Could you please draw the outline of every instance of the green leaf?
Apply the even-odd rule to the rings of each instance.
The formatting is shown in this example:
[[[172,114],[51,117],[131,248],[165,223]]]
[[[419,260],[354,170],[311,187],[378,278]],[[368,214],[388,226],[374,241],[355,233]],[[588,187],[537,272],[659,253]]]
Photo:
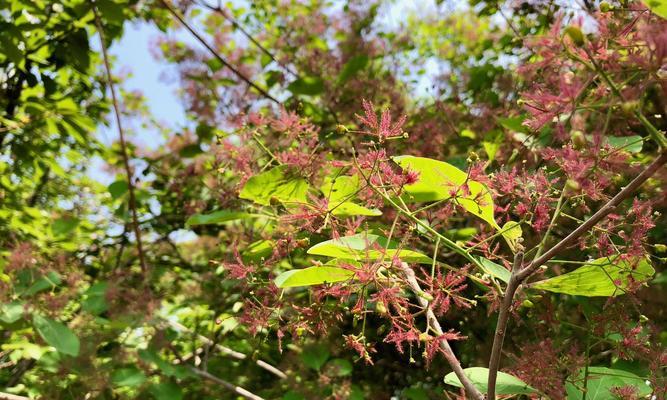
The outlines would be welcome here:
[[[18,66],[23,60],[23,53],[17,45],[11,39],[8,35],[4,34],[0,36],[0,55],[4,56],[12,62]]]
[[[49,272],[35,281],[29,288],[24,291],[21,295],[30,296],[47,289],[52,290],[62,283],[60,276],[54,271],[49,271]]]
[[[366,55],[357,55],[348,60],[342,69],[338,77],[338,83],[343,83],[348,80],[366,67],[369,61],[369,57]]]
[[[629,136],[620,137],[610,136],[606,136],[604,140],[606,144],[615,149],[622,150],[631,153],[638,153],[642,151],[643,143],[643,137],[636,135]]]
[[[273,251],[275,247],[275,242],[270,240],[259,240],[248,245],[242,255],[243,261],[258,261],[269,256],[273,254]]]
[[[341,377],[350,375],[353,371],[353,366],[351,362],[345,359],[336,358],[330,361],[326,364],[325,369],[327,371],[327,375],[332,376],[337,376]]]
[[[335,216],[343,218],[355,216],[378,216],[383,214],[379,209],[371,209],[357,204],[353,202],[357,192],[360,188],[358,176],[339,176],[335,178],[326,177],[322,186],[320,189],[328,199],[328,210]]]
[[[432,264],[431,258],[421,253],[415,251],[398,248],[398,244],[394,241],[388,242],[388,238],[367,232],[358,234],[334,239],[319,243],[309,249],[307,253],[313,255],[317,255],[358,261],[369,260],[375,260],[384,257],[389,260],[396,256],[400,257],[404,262],[415,262],[425,264]],[[386,254],[383,249],[387,249]]]
[[[647,384],[645,379],[625,370],[594,366],[588,367],[588,378],[586,384],[586,400],[605,400],[615,398],[611,390],[616,387],[633,386],[636,388],[640,399],[652,393],[651,387]],[[585,368],[580,369],[575,377],[570,377],[566,383],[567,400],[582,400],[584,396],[583,388],[584,386]]]
[[[139,386],[146,381],[146,376],[142,371],[135,367],[128,367],[117,370],[112,373],[111,379],[112,383],[116,386],[123,387],[121,386],[134,387]]]
[[[123,6],[114,2],[113,0],[97,0],[96,3],[101,13],[103,18],[108,22],[113,23],[117,25],[122,25],[124,19]]]
[[[499,371],[497,376],[496,385],[496,394],[501,395],[524,394],[530,394],[538,392],[521,380],[509,374]],[[464,369],[465,375],[469,378],[475,387],[483,393],[487,393],[488,373],[488,368],[478,367],[473,367]],[[463,386],[453,371],[445,376],[444,383],[458,387],[463,387]]]
[[[317,371],[325,364],[328,359],[330,355],[329,351],[324,345],[320,344],[316,344],[305,348],[301,356],[303,363],[310,368]]]
[[[421,202],[426,202],[450,199],[452,192],[456,193],[455,202],[469,212],[479,217],[497,229],[500,229],[494,218],[494,206],[492,197],[487,187],[481,183],[470,179],[466,173],[448,163],[427,158],[410,156],[399,156],[392,159],[404,169],[408,169],[419,173],[419,179],[416,183],[403,187],[407,194],[406,200]],[[466,183],[469,190],[468,195],[462,187]]]
[[[90,287],[85,293],[85,297],[81,304],[82,310],[90,313],[94,315],[97,315],[102,313],[108,309],[108,305],[106,299],[106,294],[108,287],[108,282],[97,282]]]
[[[273,198],[283,203],[291,203],[304,204],[307,202],[308,184],[305,179],[288,175],[288,166],[282,165],[254,176],[249,179],[241,190],[239,197],[243,199],[251,200],[262,205],[270,205]]]
[[[483,272],[500,280],[506,283],[509,283],[511,272],[502,266],[486,258],[482,257],[477,257],[480,262],[480,266],[483,270]]]
[[[514,253],[515,252],[520,244],[520,240],[522,237],[522,230],[520,224],[514,221],[509,221],[503,225],[501,229],[502,235]]]
[[[256,217],[260,217],[262,215],[228,210],[221,210],[206,214],[194,214],[188,218],[185,224],[186,227],[201,225],[214,225],[236,220]]]
[[[129,191],[129,189],[127,181],[123,180],[119,180],[112,183],[108,186],[108,190],[114,200],[119,198]]]
[[[79,354],[80,344],[79,340],[75,334],[64,324],[46,317],[35,314],[33,317],[33,325],[35,329],[44,340],[48,344],[56,349],[60,353],[72,356],[76,356]]]
[[[24,302],[18,301],[13,301],[11,302],[0,305],[0,321],[1,321],[7,324],[11,324],[19,320],[23,316],[24,308]]]
[[[67,217],[63,217],[54,221],[51,227],[52,231],[55,236],[65,236],[69,234],[76,229],[80,222],[79,218]]]
[[[497,121],[501,126],[510,131],[513,132],[527,133],[528,129],[523,123],[526,117],[521,116],[517,116],[519,117],[497,118]]]
[[[642,0],[643,3],[655,14],[667,20],[667,0]]]
[[[153,384],[149,387],[149,391],[153,397],[157,400],[180,400],[183,398],[183,394],[181,388],[176,384],[172,382],[164,382],[157,384]]]
[[[642,258],[635,263],[626,260],[622,260],[617,256],[597,259],[573,271],[551,278],[534,283],[530,287],[558,293],[590,297],[601,296],[611,296],[622,295],[631,282],[641,281],[645,281],[651,278],[655,271],[646,259]]]
[[[340,267],[328,266],[315,266],[310,268],[292,270],[281,273],[274,281],[277,287],[282,288],[304,286],[308,286],[345,281],[354,278],[354,272]]]
[[[312,96],[320,94],[324,91],[324,83],[322,79],[318,77],[307,77],[307,76],[298,79],[289,84],[287,88],[289,91],[295,95],[308,95]]]

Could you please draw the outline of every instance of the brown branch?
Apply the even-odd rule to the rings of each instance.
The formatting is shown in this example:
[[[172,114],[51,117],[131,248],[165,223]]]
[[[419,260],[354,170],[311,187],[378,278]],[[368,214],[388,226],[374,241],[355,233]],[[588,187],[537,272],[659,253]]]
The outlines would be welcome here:
[[[249,357],[246,354],[236,351],[223,345],[214,343],[212,340],[198,333],[197,337],[204,343],[208,345],[214,345],[217,350],[226,355],[239,360],[245,360]],[[262,360],[256,360],[256,364],[260,367],[282,379],[286,379],[287,375],[282,371],[276,367]],[[192,332],[188,328],[177,322],[173,321],[167,321],[168,324],[177,331]]]
[[[92,8],[95,16],[95,21],[100,40],[105,70],[112,99],[112,102],[121,148],[122,157],[128,183],[129,207],[131,211],[133,230],[135,234],[136,244],[141,268],[144,276],[144,280],[148,280],[148,269],[142,245],[141,233],[136,206],[135,188],[132,178],[132,172],[130,167],[124,131],[122,127],[118,103],[110,67],[101,20],[95,4]]]
[[[667,163],[667,151],[660,154],[652,163],[611,199],[605,204],[590,218],[584,222],[580,226],[538,258],[534,259],[528,266],[520,270],[521,261],[517,262],[516,257],[511,275],[499,313],[489,367],[489,374],[488,387],[489,399],[495,399],[495,386],[505,332],[510,309],[516,292],[523,282],[536,272],[539,268],[565,249],[590,230],[610,213],[623,201],[630,196],[647,180],[651,177],[662,167]]]
[[[242,387],[238,386],[219,378],[213,375],[208,372],[194,367],[190,367],[191,371],[200,376],[218,384],[235,393],[238,395],[250,400],[263,400],[265,399],[247,390]]]
[[[205,39],[196,32],[173,7],[170,6],[166,0],[160,0],[160,2],[205,48],[220,62],[242,81],[259,92],[264,97],[277,104],[282,104],[264,89],[253,82],[229,62],[225,59],[214,49],[207,43]]]
[[[520,282],[522,282],[533,274],[539,268],[595,226],[599,222],[615,209],[619,204],[637,190],[641,185],[658,171],[667,161],[667,151],[664,152],[617,194],[604,205],[592,216],[566,237],[559,242],[538,258],[532,261],[530,265],[522,270],[517,277]]]
[[[28,397],[20,396],[3,392],[0,392],[0,400],[29,400],[29,398]]]
[[[443,338],[440,341],[440,346],[443,351],[445,357],[452,369],[463,385],[466,393],[469,398],[476,400],[482,400],[486,397],[474,386],[472,382],[465,373],[456,356],[450,346],[447,340]],[[426,317],[431,328],[439,335],[445,334],[440,324],[426,299],[422,297],[423,290],[421,288],[413,270],[409,267],[407,263],[403,262],[401,268],[408,284],[415,295],[419,303],[426,311]]]
[[[239,23],[222,8],[218,4],[217,6],[213,6],[205,2],[200,2],[199,4],[208,9],[219,14],[226,20],[229,22],[237,29],[252,43],[258,48],[273,61],[286,71],[296,78],[300,76],[286,65],[280,61],[264,46],[258,41]]]
[[[495,389],[497,376],[506,329],[515,293],[521,284],[517,278],[522,266],[524,253],[519,251],[515,256],[510,278],[504,296],[499,313],[491,354],[489,365],[487,392],[488,399],[495,399]]]

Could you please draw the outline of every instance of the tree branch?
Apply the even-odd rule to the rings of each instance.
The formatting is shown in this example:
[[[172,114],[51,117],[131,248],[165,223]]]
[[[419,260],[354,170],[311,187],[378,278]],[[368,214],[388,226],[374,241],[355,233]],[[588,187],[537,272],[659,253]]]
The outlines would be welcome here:
[[[514,296],[521,283],[517,278],[522,266],[524,253],[519,251],[515,256],[511,274],[500,309],[496,328],[494,338],[489,365],[487,392],[488,399],[495,399],[495,390],[497,374],[499,367],[504,339],[511,308],[514,300]]]
[[[0,400],[30,400],[28,397],[20,396],[3,392],[0,392]]]
[[[420,295],[423,291],[420,286],[416,278],[414,271],[409,267],[407,263],[401,262],[400,266],[408,284],[415,295],[419,303],[426,311],[426,317],[431,328],[439,335],[445,334],[440,324],[432,310],[427,300]],[[445,357],[452,369],[463,385],[467,396],[475,400],[483,400],[484,396],[473,384],[465,373],[452,349],[446,339],[440,339],[440,346],[443,351]]]
[[[144,276],[144,280],[148,280],[148,269],[142,245],[141,233],[136,206],[135,188],[132,178],[132,172],[130,167],[124,131],[122,127],[118,103],[111,72],[111,69],[108,57],[101,20],[95,4],[92,8],[95,16],[95,21],[100,40],[105,70],[112,99],[112,103],[120,141],[122,157],[128,183],[129,207],[131,211],[133,230],[135,234],[136,244],[141,268]]]
[[[663,166],[667,163],[667,151],[663,151],[651,164],[603,206],[590,218],[584,222],[580,226],[538,258],[534,259],[527,267],[520,269],[522,261],[515,258],[511,276],[501,307],[496,328],[489,367],[488,394],[488,399],[495,399],[495,388],[496,380],[507,322],[509,317],[509,311],[514,299],[514,296],[520,285],[546,263],[559,253],[572,244],[579,238],[590,230],[610,213],[624,200],[629,197],[647,180],[652,176]]]
[[[208,345],[214,345],[217,350],[226,355],[239,360],[245,360],[249,357],[245,354],[244,354],[222,345],[214,343],[212,340],[198,333],[197,337],[204,343]],[[282,379],[286,379],[287,375],[282,371],[276,367],[262,360],[256,360],[255,363],[261,368],[277,376]],[[177,322],[173,321],[166,321],[171,327],[178,331],[191,332],[188,328]]]
[[[191,371],[200,376],[214,382],[239,395],[247,399],[252,400],[265,400],[265,399],[247,390],[242,387],[238,386],[219,378],[213,375],[208,372],[194,367],[190,367]]]
[[[226,20],[229,22],[237,29],[252,43],[273,61],[286,71],[296,78],[299,78],[299,74],[288,67],[288,66],[281,62],[264,46],[258,41],[241,25],[219,5],[214,6],[202,1],[199,4],[208,9],[221,15]]]
[[[179,13],[170,6],[166,0],[160,0],[160,2],[203,46],[220,62],[242,81],[259,92],[264,97],[277,104],[282,104],[264,89],[253,82],[229,62],[225,59],[214,49],[189,25]]]

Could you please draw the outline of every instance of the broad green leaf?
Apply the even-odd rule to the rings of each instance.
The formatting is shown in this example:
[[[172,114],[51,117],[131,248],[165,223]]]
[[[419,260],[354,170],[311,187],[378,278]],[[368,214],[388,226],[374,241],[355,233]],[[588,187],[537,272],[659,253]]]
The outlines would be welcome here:
[[[243,199],[251,200],[262,205],[270,205],[272,199],[285,203],[303,204],[307,202],[308,184],[304,178],[289,176],[287,166],[282,165],[254,176],[249,179],[241,190],[239,197]]]
[[[389,242],[386,237],[367,232],[359,234],[343,237],[322,242],[312,247],[308,250],[308,254],[360,261],[367,260],[375,260],[384,257],[389,260],[396,256],[407,262],[414,262],[426,264],[432,264],[431,258],[421,253],[415,251],[404,249],[399,249],[397,243],[393,241]]]
[[[274,283],[280,288],[317,285],[327,283],[334,283],[348,280],[354,278],[354,272],[350,270],[339,267],[329,266],[315,266],[302,269],[297,269],[284,272],[274,279]]]
[[[114,200],[119,198],[129,191],[129,189],[127,181],[123,180],[119,180],[112,183],[108,186],[108,190]]]
[[[80,222],[78,218],[67,217],[63,217],[54,221],[51,227],[52,232],[56,236],[65,236],[69,234],[76,229]]]
[[[619,137],[609,136],[605,137],[605,142],[610,146],[615,149],[617,149],[631,153],[637,153],[641,152],[643,145],[643,137],[636,135],[629,136]]]
[[[275,242],[270,240],[259,240],[248,245],[242,255],[243,261],[258,261],[264,258],[268,257],[272,254],[275,247]]]
[[[152,396],[157,400],[180,400],[184,397],[181,388],[176,383],[170,382],[163,382],[158,384],[152,384],[148,389]]]
[[[500,280],[508,284],[512,272],[502,266],[486,258],[482,257],[477,257],[480,262],[480,266],[483,270],[483,272]]]
[[[558,293],[590,297],[601,296],[614,296],[624,294],[631,281],[645,281],[651,278],[655,271],[648,261],[643,258],[634,263],[627,260],[621,260],[618,256],[597,259],[573,271],[551,278],[534,283],[531,287]]]
[[[85,293],[84,299],[81,303],[82,310],[90,313],[94,315],[100,314],[108,309],[108,305],[106,299],[106,295],[108,287],[108,282],[97,282],[90,287]]]
[[[312,96],[320,94],[324,91],[324,83],[322,79],[318,77],[310,77],[306,76],[298,79],[289,84],[287,88],[290,92],[296,95],[308,95]]]
[[[186,227],[201,225],[211,225],[220,224],[231,221],[242,219],[259,217],[262,215],[228,210],[219,210],[208,214],[194,214],[188,218],[185,224]]]
[[[643,3],[655,14],[667,20],[667,0],[642,0]]]
[[[518,378],[506,373],[499,371],[497,376],[496,385],[496,394],[501,395],[524,394],[530,394],[535,393],[538,391]],[[489,371],[488,368],[478,367],[473,367],[464,369],[465,375],[469,378],[475,387],[483,393],[487,392],[488,375]],[[444,383],[458,387],[463,387],[460,381],[453,371],[445,376]]]
[[[512,132],[516,132],[527,133],[528,129],[523,123],[525,119],[522,115],[517,117],[497,118],[497,122],[503,127],[508,130]]]
[[[330,354],[329,350],[322,344],[315,344],[304,349],[301,355],[301,358],[304,364],[310,368],[317,371],[324,365],[329,358]]]
[[[139,369],[135,367],[128,367],[117,370],[112,373],[111,378],[112,383],[116,386],[123,387],[121,386],[134,387],[139,386],[146,381],[146,377],[144,373]]]
[[[616,398],[610,390],[616,387],[635,386],[640,399],[652,393],[651,387],[646,383],[646,379],[640,377],[628,371],[603,367],[592,366],[588,368],[588,378],[586,384],[586,400],[604,400]],[[576,377],[570,377],[566,384],[567,400],[584,400],[584,393],[583,389],[584,385],[585,369],[581,368],[578,372]]]
[[[24,308],[24,302],[18,301],[14,301],[0,305],[0,321],[1,321],[7,324],[11,324],[19,320],[23,316]]]
[[[370,209],[353,202],[360,187],[358,176],[340,176],[333,178],[327,177],[320,189],[328,199],[328,210],[335,216],[344,218],[354,216],[377,216],[382,215],[382,211],[375,209]]]
[[[58,352],[72,356],[76,356],[79,354],[80,344],[79,340],[77,337],[65,324],[37,314],[33,315],[33,326],[46,343],[55,348]]]
[[[514,221],[509,221],[503,225],[501,229],[502,235],[514,253],[516,251],[522,237],[522,230],[520,224]]]
[[[342,69],[338,77],[338,82],[343,83],[345,82],[362,70],[367,66],[369,59],[368,55],[361,55],[353,56],[350,60],[349,59]]]
[[[48,289],[51,290],[56,288],[62,282],[60,277],[57,273],[53,271],[49,271],[43,276],[37,279],[29,288],[24,291],[21,295],[29,296]]]
[[[337,358],[328,362],[324,368],[328,371],[326,375],[332,376],[330,375],[337,376],[347,376],[351,374],[353,370],[353,366],[351,362],[345,359]]]
[[[481,218],[495,228],[500,229],[494,218],[494,206],[492,197],[487,187],[479,182],[469,179],[466,173],[448,163],[427,158],[410,156],[399,156],[392,159],[404,169],[408,169],[419,173],[419,180],[415,183],[404,187],[406,194],[405,199],[409,201],[426,202],[444,200],[452,198],[452,193],[456,194],[455,202],[467,211]],[[467,185],[468,191],[464,190],[463,185]]]

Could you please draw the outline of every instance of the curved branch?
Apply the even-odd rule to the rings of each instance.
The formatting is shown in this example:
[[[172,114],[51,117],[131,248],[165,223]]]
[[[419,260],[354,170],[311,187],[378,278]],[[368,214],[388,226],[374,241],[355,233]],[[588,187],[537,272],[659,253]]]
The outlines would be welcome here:
[[[159,0],[162,5],[193,35],[197,41],[198,41],[220,62],[242,81],[259,92],[264,97],[277,104],[282,104],[278,100],[271,95],[266,90],[259,86],[248,78],[229,62],[225,59],[214,49],[207,43],[205,39],[194,30],[174,8],[170,6],[166,0]]]
[[[451,347],[446,339],[440,339],[440,346],[443,351],[445,357],[452,369],[463,385],[466,393],[471,398],[477,400],[482,400],[486,397],[474,386],[472,382],[465,373]],[[401,262],[400,266],[411,289],[414,292],[419,303],[426,311],[426,317],[431,328],[439,335],[445,334],[440,324],[432,310],[427,300],[419,295],[423,292],[416,278],[414,271],[409,267],[407,263]]]
[[[132,178],[132,172],[130,166],[124,131],[122,127],[119,108],[109,62],[101,20],[95,4],[92,8],[95,18],[96,27],[99,35],[106,75],[111,95],[115,118],[120,142],[122,157],[128,185],[129,203],[129,207],[131,211],[133,230],[135,235],[137,250],[141,268],[144,276],[144,280],[148,281],[148,268],[144,254],[136,204],[135,188]]]

